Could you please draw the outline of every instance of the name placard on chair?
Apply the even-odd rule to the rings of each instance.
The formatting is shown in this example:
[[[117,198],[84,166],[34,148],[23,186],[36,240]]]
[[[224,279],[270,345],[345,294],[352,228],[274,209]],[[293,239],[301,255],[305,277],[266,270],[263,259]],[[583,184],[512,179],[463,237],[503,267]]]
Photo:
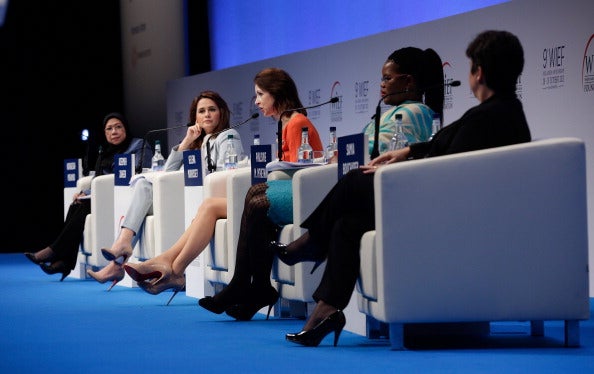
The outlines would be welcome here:
[[[115,163],[114,168],[114,186],[129,186],[130,181],[134,174],[134,154],[116,154],[114,158]]]
[[[200,150],[185,150],[183,153],[184,175],[184,182],[185,186],[202,186],[203,184],[202,165],[201,154]]]
[[[272,148],[270,144],[266,145],[252,145],[250,149],[251,151],[251,181],[252,185],[260,183],[266,182],[268,174],[266,168],[267,163],[271,162],[272,158]]]
[[[366,135],[362,133],[356,133],[358,134],[349,135],[337,138],[338,156],[338,179],[342,178],[347,173],[351,170],[359,167],[369,162],[369,154],[367,150],[368,139]]]
[[[80,174],[82,169],[81,166],[81,159],[64,159],[64,188],[76,187],[77,181],[81,174]]]

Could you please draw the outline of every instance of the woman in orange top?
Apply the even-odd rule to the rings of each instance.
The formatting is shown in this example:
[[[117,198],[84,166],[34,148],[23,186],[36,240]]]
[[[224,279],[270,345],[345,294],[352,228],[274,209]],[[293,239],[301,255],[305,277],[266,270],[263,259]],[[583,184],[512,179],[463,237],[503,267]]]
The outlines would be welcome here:
[[[278,299],[278,293],[270,282],[270,273],[273,261],[273,254],[268,248],[270,241],[276,239],[280,227],[293,221],[292,180],[270,180],[269,181],[252,186],[246,196],[238,243],[234,275],[230,283],[220,292],[213,297],[206,297],[199,300],[199,305],[212,312],[219,314],[226,311],[228,315],[240,320],[250,320],[255,313],[264,306],[269,306],[268,313]],[[264,116],[268,116],[282,122],[282,139],[283,161],[297,162],[297,152],[301,143],[302,127],[308,127],[309,142],[313,150],[321,151],[323,147],[317,129],[307,117],[306,109],[284,112],[290,109],[303,107],[298,95],[296,86],[292,78],[283,70],[275,68],[267,68],[258,73],[254,79],[256,98],[255,102]]]

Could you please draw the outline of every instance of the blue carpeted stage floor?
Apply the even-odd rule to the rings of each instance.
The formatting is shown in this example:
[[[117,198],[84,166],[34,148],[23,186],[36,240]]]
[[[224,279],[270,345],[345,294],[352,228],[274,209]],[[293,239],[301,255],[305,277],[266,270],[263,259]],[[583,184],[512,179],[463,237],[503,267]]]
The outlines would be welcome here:
[[[497,332],[487,339],[464,339],[440,341],[418,341],[414,349],[403,351],[390,351],[388,340],[372,340],[344,331],[337,347],[333,347],[331,334],[317,348],[301,347],[284,340],[284,333],[300,331],[302,320],[272,318],[268,321],[259,313],[251,322],[236,322],[224,314],[214,315],[197,306],[197,300],[179,293],[169,306],[164,306],[171,293],[167,292],[156,296],[147,294],[137,288],[117,287],[106,293],[107,286],[93,281],[68,278],[60,284],[58,275],[48,276],[21,254],[2,254],[0,258],[0,373],[129,373],[133,372],[166,373],[278,372],[283,373],[323,372],[480,373],[594,373],[594,324],[592,319],[580,323],[581,348],[563,348],[563,325],[561,321],[545,322],[545,337],[529,337],[526,323],[495,324],[492,328]]]

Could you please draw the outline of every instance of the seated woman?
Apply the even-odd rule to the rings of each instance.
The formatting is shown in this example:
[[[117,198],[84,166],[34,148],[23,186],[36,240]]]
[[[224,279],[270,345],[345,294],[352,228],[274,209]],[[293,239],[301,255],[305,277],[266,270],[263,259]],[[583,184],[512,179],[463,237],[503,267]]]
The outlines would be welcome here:
[[[204,249],[212,237],[217,219],[226,217],[227,211],[227,198],[208,198],[202,202],[194,219],[191,224],[177,242],[169,249],[160,255],[154,258],[139,264],[125,264],[124,268],[131,277],[138,282],[140,287],[148,293],[157,294],[166,289],[180,290],[184,280],[184,272],[187,267]],[[266,68],[259,72],[254,79],[256,95],[256,104],[265,116],[269,116],[278,120],[280,115],[288,109],[302,107],[294,81],[285,71],[275,68]],[[301,143],[301,127],[308,126],[310,136],[310,143],[314,150],[322,150],[322,145],[317,132],[305,115],[305,110],[284,113],[283,138],[287,141],[283,143],[284,161],[297,161],[297,149]],[[236,275],[242,272],[236,270]]]
[[[250,320],[256,312],[264,306],[268,306],[268,314],[278,298],[278,292],[270,285],[270,274],[274,254],[268,249],[269,241],[275,239],[281,226],[292,222],[292,188],[290,180],[269,182],[251,187],[246,197],[239,238],[234,276],[228,286],[215,296],[202,298],[198,303],[204,308],[215,313],[225,313],[239,320]],[[383,142],[382,150],[386,149],[390,138],[395,129],[393,117],[398,113],[402,114],[408,129],[407,134],[411,142],[425,140],[430,136],[433,111],[421,102],[426,87],[438,85],[444,80],[440,57],[433,50],[423,51],[417,48],[404,48],[393,53],[383,65],[381,88],[385,103],[396,106],[382,116],[381,138]],[[432,94],[427,95],[434,103],[443,103],[443,90],[439,90],[436,100]],[[373,122],[367,126],[365,131],[372,134],[375,128]],[[403,92],[399,94],[384,96],[394,92]],[[434,108],[441,111],[442,105]],[[321,262],[321,257],[316,262]]]
[[[26,258],[39,265],[44,272],[50,274],[62,273],[60,281],[70,274],[71,270],[75,267],[86,217],[91,211],[90,189],[75,194],[67,214],[62,230],[54,242],[45,248],[35,253],[25,253]],[[99,155],[95,167],[95,177],[105,174],[112,174],[114,170],[114,155],[119,154],[135,154],[135,157],[140,158],[142,153],[143,139],[133,138],[129,125],[122,114],[114,112],[105,116],[103,123],[103,129],[106,141],[99,147]],[[147,166],[151,164],[152,151],[147,148],[144,153],[143,165]]]
[[[313,295],[317,305],[300,332],[286,334],[287,340],[306,346],[318,346],[325,336],[334,331],[334,346],[346,322],[343,311],[351,298],[359,271],[360,262],[359,243],[364,233],[375,228],[373,171],[385,164],[427,157],[432,157],[531,141],[531,136],[522,105],[515,92],[517,80],[522,71],[524,63],[523,49],[517,36],[505,31],[486,31],[479,34],[467,47],[466,54],[470,61],[469,86],[480,104],[470,109],[459,119],[441,130],[428,142],[416,143],[399,150],[385,152],[360,169],[351,171],[337,183],[302,225],[308,232],[287,246],[275,246],[281,260],[288,259],[293,263],[327,256],[327,262],[321,282]]]
[[[217,92],[207,90],[202,92],[191,101],[189,119],[191,124],[188,128],[185,136],[179,144],[173,147],[168,157],[164,168],[166,172],[178,170],[183,166],[183,151],[188,150],[201,149],[203,176],[207,171],[206,166],[213,160],[207,159],[208,155],[215,160],[216,170],[222,170],[224,163],[224,152],[228,143],[227,135],[232,134],[236,152],[243,153],[241,141],[239,134],[236,130],[230,128],[230,111],[227,104]],[[102,255],[111,262],[99,271],[86,270],[88,274],[100,283],[112,282],[108,290],[124,278],[125,273],[123,265],[132,254],[135,245],[139,238],[143,222],[148,213],[152,210],[153,194],[153,186],[148,178],[140,178],[135,181],[132,199],[126,213],[118,236],[110,248],[102,248]],[[205,150],[208,142],[210,153]]]

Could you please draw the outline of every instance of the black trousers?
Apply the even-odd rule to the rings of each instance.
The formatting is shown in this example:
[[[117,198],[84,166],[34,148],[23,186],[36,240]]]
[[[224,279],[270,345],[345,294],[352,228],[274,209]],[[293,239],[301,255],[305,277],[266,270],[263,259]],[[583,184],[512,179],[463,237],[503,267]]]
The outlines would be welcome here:
[[[359,169],[354,169],[345,175],[330,191],[310,216],[302,223],[301,227],[308,229],[310,238],[321,252],[327,253],[327,260],[324,273],[320,283],[313,295],[314,301],[322,300],[338,309],[343,309],[348,305],[359,274],[360,264],[360,240],[364,233],[375,228],[374,190],[373,185],[374,174],[365,174]]]
[[[83,237],[84,226],[86,217],[91,212],[91,206],[90,199],[75,201],[69,207],[63,227],[61,231],[55,240],[50,246],[56,256],[54,261],[62,260],[69,269],[74,269],[78,254],[79,246]]]

